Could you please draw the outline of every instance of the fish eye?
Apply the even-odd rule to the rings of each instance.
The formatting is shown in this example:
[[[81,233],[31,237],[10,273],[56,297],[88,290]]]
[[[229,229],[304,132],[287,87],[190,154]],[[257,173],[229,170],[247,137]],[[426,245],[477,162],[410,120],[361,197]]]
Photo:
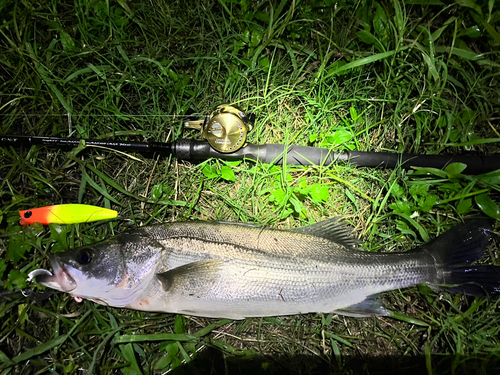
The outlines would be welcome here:
[[[89,251],[85,250],[80,250],[77,255],[77,259],[76,259],[79,263],[84,265],[90,263],[92,260],[92,255]]]
[[[32,211],[26,211],[24,214],[24,218],[28,219],[29,218],[32,216]]]

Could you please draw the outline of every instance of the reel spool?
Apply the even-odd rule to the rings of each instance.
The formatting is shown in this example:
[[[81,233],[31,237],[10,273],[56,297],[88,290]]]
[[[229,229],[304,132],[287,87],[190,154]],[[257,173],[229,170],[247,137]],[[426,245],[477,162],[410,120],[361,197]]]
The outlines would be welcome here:
[[[246,145],[247,133],[253,129],[253,122],[248,118],[244,112],[237,108],[229,105],[219,105],[205,120],[193,121],[188,121],[183,125],[187,128],[200,129],[202,138],[206,139],[214,150],[223,153],[230,153],[238,150]]]

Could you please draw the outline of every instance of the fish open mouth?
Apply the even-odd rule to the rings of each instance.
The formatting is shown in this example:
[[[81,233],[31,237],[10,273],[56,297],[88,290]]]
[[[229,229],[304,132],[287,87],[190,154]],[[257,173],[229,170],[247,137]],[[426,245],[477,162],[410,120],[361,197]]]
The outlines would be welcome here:
[[[59,291],[66,292],[70,292],[75,289],[77,285],[76,281],[72,278],[64,265],[59,263],[55,258],[51,258],[51,265],[54,271],[54,275],[48,271],[43,269],[39,269],[32,271],[29,275],[29,279],[33,279],[39,284]]]

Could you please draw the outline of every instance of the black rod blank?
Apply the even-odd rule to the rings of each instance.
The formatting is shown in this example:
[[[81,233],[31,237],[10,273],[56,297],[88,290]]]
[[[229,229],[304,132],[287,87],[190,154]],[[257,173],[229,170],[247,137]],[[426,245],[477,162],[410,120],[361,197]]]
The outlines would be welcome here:
[[[109,140],[87,139],[66,138],[17,135],[0,135],[0,146],[5,147],[10,146],[14,147],[38,145],[57,148],[73,148],[78,146],[82,140],[88,146],[104,147],[116,150],[143,153],[161,153],[169,155],[171,152],[171,143],[153,142],[140,142],[118,141]]]
[[[190,161],[199,161],[211,158],[217,158],[227,160],[252,160],[270,164],[307,165],[327,165],[335,162],[342,161],[363,167],[393,168],[400,167],[406,169],[414,167],[428,167],[443,169],[449,164],[459,162],[468,165],[463,174],[481,174],[500,169],[500,154],[487,156],[475,155],[424,155],[399,153],[350,151],[338,153],[322,148],[292,145],[288,146],[272,144],[264,145],[249,144],[234,153],[221,153],[215,150],[205,141],[200,141],[181,139],[171,143],[114,141],[89,139],[84,141],[86,145],[110,148],[116,150],[149,154],[158,153],[166,155],[171,155],[177,158]],[[45,137],[15,135],[0,135],[0,146],[5,147],[10,146],[14,147],[38,145],[60,148],[70,148],[78,146],[82,140],[71,138]]]

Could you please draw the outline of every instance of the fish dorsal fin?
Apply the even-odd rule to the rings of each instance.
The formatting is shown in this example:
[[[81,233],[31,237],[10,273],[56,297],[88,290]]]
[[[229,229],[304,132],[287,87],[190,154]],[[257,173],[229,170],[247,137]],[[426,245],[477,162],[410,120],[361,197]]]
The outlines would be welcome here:
[[[222,261],[218,259],[211,259],[209,260],[199,261],[180,266],[165,272],[156,274],[156,276],[161,283],[164,290],[168,292],[178,293],[180,292],[184,295],[192,297],[198,297],[207,293],[211,288],[215,282],[219,279]]]
[[[342,221],[342,217],[336,217],[303,227],[293,229],[290,231],[323,238],[347,247],[358,248],[359,243],[353,235],[353,229],[349,225]]]
[[[392,316],[393,313],[385,308],[380,301],[377,300],[377,295],[370,295],[363,301],[345,308],[332,311],[335,313],[341,315],[360,318],[364,317],[387,316]]]

